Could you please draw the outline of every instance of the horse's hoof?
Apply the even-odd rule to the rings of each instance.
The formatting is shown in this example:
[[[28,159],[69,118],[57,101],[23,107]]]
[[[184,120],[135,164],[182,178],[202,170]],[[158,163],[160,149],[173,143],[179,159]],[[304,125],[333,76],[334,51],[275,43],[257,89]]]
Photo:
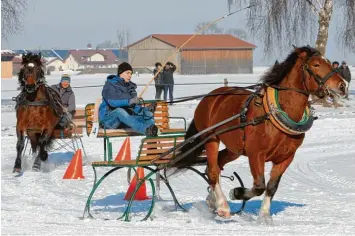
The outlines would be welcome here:
[[[32,168],[33,171],[38,172],[40,171],[40,166],[38,165],[34,165]]]
[[[274,224],[272,216],[268,213],[259,213],[259,215],[257,219],[257,223],[258,225],[262,225],[273,226]]]
[[[219,208],[217,210],[217,215],[223,218],[227,219],[231,218],[231,214],[229,209]]]
[[[229,206],[227,202],[223,202],[225,203],[221,203],[223,204],[217,208],[217,213],[220,217],[228,219],[231,218],[231,215]]]

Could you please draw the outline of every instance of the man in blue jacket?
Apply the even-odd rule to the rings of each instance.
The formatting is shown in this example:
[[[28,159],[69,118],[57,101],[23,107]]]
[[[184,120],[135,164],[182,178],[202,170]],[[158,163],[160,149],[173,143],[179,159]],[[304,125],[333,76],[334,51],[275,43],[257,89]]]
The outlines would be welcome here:
[[[107,129],[116,129],[120,127],[129,127],[139,133],[144,134],[147,136],[157,136],[158,128],[155,124],[153,112],[154,112],[154,106],[148,107],[142,107],[139,103],[139,99],[137,96],[136,88],[137,88],[136,84],[130,81],[132,76],[133,70],[130,64],[124,62],[119,65],[117,75],[109,75],[102,91],[102,96],[103,100],[99,108],[99,119],[101,124]]]

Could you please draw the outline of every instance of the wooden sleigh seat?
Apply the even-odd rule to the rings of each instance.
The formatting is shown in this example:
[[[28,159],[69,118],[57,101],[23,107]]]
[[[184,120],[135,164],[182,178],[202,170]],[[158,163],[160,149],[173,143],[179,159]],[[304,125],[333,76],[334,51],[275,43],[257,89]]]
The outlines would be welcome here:
[[[106,160],[102,161],[92,162],[92,166],[97,167],[104,167],[102,166],[115,167],[119,166],[126,167],[156,166],[169,163],[176,156],[174,152],[168,154],[161,158],[159,158],[160,155],[167,152],[172,148],[184,141],[184,137],[183,133],[178,135],[167,136],[151,137],[147,137],[142,139],[136,159],[132,160],[115,161],[111,159]],[[204,150],[200,156],[202,162],[206,158],[206,154]]]
[[[156,102],[157,106],[154,115],[155,123],[158,127],[161,134],[186,133],[186,122],[185,118],[181,117],[170,117],[169,114],[168,106],[166,102],[152,101],[146,101],[146,107],[153,102]],[[99,109],[102,99],[98,98],[95,103],[87,104],[85,108],[85,113],[86,121],[85,119],[86,132],[89,137],[90,134],[94,123],[98,123],[99,121],[98,115]],[[145,135],[135,132],[131,128],[120,129],[108,129],[100,128],[97,137],[113,137],[136,136],[143,136]],[[182,120],[185,126],[181,128],[171,128],[169,122],[173,119]]]

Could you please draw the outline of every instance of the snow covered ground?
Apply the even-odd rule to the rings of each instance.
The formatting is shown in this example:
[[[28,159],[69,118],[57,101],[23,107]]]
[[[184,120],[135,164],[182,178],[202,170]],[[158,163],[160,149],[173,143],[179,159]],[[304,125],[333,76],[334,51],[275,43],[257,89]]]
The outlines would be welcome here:
[[[153,221],[137,222],[134,217],[132,222],[81,219],[87,197],[92,187],[94,175],[90,166],[84,166],[85,180],[63,180],[62,178],[73,153],[59,152],[51,153],[48,163],[44,164],[41,172],[37,173],[30,171],[32,159],[31,155],[25,155],[25,171],[23,177],[16,177],[11,173],[16,153],[16,144],[15,129],[16,119],[11,98],[17,94],[16,88],[17,84],[16,79],[2,80],[1,137],[1,234],[20,235],[180,235],[329,235],[354,235],[355,225],[355,95],[350,95],[350,101],[346,107],[336,109],[330,108],[316,107],[316,113],[319,117],[312,128],[307,134],[304,143],[298,151],[293,162],[282,179],[277,193],[271,207],[275,226],[260,226],[256,224],[257,213],[261,203],[261,197],[256,198],[247,203],[244,213],[240,216],[233,216],[231,220],[223,221],[209,212],[204,200],[207,194],[205,181],[189,171],[170,180],[178,198],[189,212],[175,211],[172,199],[166,188],[162,186],[161,195],[164,201],[158,201],[153,214]],[[107,179],[94,197],[93,209],[101,216],[109,216],[113,219],[119,215],[114,210],[121,210],[122,198],[128,188],[125,171],[121,171],[114,174]],[[220,85],[206,84],[219,81],[222,85],[224,78],[241,85],[257,82],[266,68],[255,68],[253,75],[176,76],[176,83],[206,83],[198,86],[175,86],[174,96],[179,97],[206,93]],[[227,166],[224,175],[230,175],[234,171],[238,172],[248,188],[253,184],[246,158],[241,158]],[[75,88],[77,103],[82,107],[89,102],[93,102],[100,94],[101,88]],[[83,141],[90,160],[103,160],[103,145],[101,140],[94,140],[84,137]],[[107,75],[73,75],[72,82],[73,87],[79,86],[102,85]],[[184,116],[190,121],[198,101],[192,101],[171,106],[171,116]],[[136,156],[140,139],[134,136],[131,140],[132,157]],[[134,210],[139,217],[147,207],[149,202],[139,202]],[[150,74],[132,78],[137,84],[144,84],[151,79]],[[226,192],[235,186],[231,181],[225,180],[221,183]],[[153,85],[144,95],[144,99],[151,99],[155,96]],[[114,140],[114,147],[117,152],[123,142],[123,138]],[[58,82],[59,76],[49,76],[49,85]],[[229,201],[232,209],[240,206],[239,202]],[[99,174],[103,174],[105,170],[99,170]],[[350,90],[355,89],[353,82]],[[268,163],[267,173],[271,169]]]

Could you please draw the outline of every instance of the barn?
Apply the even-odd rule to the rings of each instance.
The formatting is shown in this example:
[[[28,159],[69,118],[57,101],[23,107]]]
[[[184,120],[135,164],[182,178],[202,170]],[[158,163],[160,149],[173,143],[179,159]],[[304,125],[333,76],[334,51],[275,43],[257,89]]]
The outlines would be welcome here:
[[[253,73],[253,53],[256,46],[226,33],[225,35],[197,35],[185,45],[169,60],[177,65],[177,72],[181,74],[226,74],[249,73]],[[133,68],[139,68],[146,67],[151,68],[157,62],[163,63],[170,58],[173,53],[182,45],[189,40],[192,35],[161,34],[152,34],[132,44],[127,46],[128,50],[128,59]]]

